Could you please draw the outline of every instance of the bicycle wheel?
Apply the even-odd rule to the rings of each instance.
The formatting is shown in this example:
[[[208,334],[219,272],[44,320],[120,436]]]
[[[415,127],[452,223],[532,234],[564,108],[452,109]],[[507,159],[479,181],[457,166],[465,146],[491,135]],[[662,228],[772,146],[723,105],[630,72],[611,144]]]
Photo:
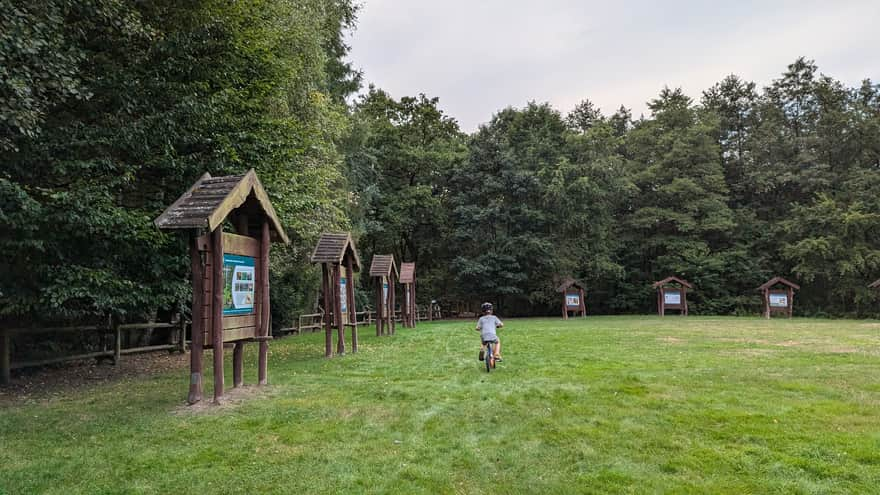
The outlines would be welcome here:
[[[494,366],[494,347],[491,343],[487,345],[487,349],[485,357],[486,370],[488,374]]]

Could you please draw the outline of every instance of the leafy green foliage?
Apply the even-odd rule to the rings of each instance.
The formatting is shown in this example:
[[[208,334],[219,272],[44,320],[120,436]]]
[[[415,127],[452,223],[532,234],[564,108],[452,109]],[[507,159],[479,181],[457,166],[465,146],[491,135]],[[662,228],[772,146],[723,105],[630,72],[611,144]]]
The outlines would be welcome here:
[[[341,173],[342,156],[337,147],[349,124],[343,100],[356,87],[360,77],[339,59],[347,52],[341,33],[352,26],[356,9],[350,2],[314,0],[294,3],[282,0],[216,1],[189,3],[166,1],[133,3],[105,0],[36,3],[34,7],[3,9],[4,30],[0,43],[0,56],[16,74],[2,78],[0,111],[7,141],[0,143],[0,160],[6,164],[0,178],[0,215],[4,220],[0,246],[6,255],[0,270],[4,302],[0,311],[6,318],[89,319],[112,313],[137,319],[160,309],[187,306],[187,248],[178,236],[158,233],[150,222],[205,171],[218,175],[256,169],[290,235],[303,245],[313,241],[322,230],[346,226],[348,205]],[[273,288],[286,297],[273,304],[274,322],[282,325],[312,296],[296,293],[316,280],[302,249],[276,250],[272,276],[282,282]],[[34,95],[30,100],[13,97],[21,94]]]

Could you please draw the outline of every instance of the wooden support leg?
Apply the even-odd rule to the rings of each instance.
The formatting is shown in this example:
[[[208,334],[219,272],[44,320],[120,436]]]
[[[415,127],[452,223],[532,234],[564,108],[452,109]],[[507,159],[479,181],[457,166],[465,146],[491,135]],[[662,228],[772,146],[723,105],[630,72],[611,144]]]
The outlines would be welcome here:
[[[119,363],[121,355],[121,331],[118,324],[114,324],[114,330],[115,336],[114,349],[113,362],[115,366]]]
[[[236,388],[241,387],[243,383],[243,360],[244,342],[235,342],[233,350],[233,387]]]
[[[0,330],[0,384],[8,384],[11,380],[11,343],[9,334],[4,330]]]
[[[354,275],[353,262],[349,256],[346,262],[345,271],[346,269],[346,277],[348,281],[347,286],[347,297],[349,302],[348,306],[349,312],[349,321],[352,325],[351,329],[352,353],[357,353],[358,349],[357,310],[355,301],[354,286]]]
[[[324,305],[323,322],[325,333],[325,357],[329,358],[333,356],[332,339],[332,320],[334,316],[334,295],[331,291],[330,273],[329,268],[327,263],[322,263],[322,279],[324,294]]]
[[[269,336],[271,332],[271,320],[269,272],[270,231],[268,220],[264,219],[262,225],[261,252],[260,258],[261,278],[262,279],[260,296],[262,299],[260,307],[261,313],[259,335],[265,338]],[[258,346],[258,385],[266,385],[268,382],[268,341],[262,339]]]
[[[191,247],[191,273],[193,293],[191,311],[192,321],[191,325],[190,372],[190,384],[187,402],[191,405],[202,401],[203,383],[203,355],[205,326],[204,309],[205,296],[204,291],[205,271],[198,245],[197,238],[193,237]]]
[[[224,359],[223,336],[223,291],[224,287],[223,272],[223,226],[218,226],[212,233],[212,303],[212,337],[213,359],[214,391],[214,404],[220,404],[224,391]]]
[[[181,314],[179,325],[179,330],[178,351],[182,354],[186,353],[186,329],[187,323],[185,318]]]

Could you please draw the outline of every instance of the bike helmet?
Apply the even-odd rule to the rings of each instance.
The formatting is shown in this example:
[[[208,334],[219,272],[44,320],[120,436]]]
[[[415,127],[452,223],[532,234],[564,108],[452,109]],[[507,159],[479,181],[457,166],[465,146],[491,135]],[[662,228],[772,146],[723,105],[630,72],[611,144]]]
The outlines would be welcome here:
[[[481,311],[484,313],[491,311],[492,311],[493,307],[492,303],[486,302],[481,305]]]

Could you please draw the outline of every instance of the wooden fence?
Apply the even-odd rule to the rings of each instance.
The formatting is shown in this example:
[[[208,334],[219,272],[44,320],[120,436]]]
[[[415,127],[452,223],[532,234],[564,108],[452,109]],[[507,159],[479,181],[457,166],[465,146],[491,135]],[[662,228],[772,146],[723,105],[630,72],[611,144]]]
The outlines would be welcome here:
[[[281,333],[288,333],[299,334],[309,330],[313,332],[320,331],[323,327],[324,323],[324,312],[300,315],[293,326],[281,329]],[[427,307],[417,306],[417,321],[427,321],[441,318],[441,313],[436,307],[432,315]],[[375,312],[370,310],[356,312],[356,320],[358,325],[371,325],[375,320]],[[400,310],[395,310],[395,321],[402,324],[402,315]]]
[[[40,366],[57,363],[78,360],[98,358],[111,358],[114,364],[118,363],[122,355],[161,350],[178,350],[185,353],[186,347],[186,327],[189,322],[180,317],[177,321],[168,322],[130,323],[126,324],[110,323],[106,325],[87,325],[59,327],[15,328],[0,329],[0,384],[6,384],[10,382],[12,369]],[[11,344],[14,336],[56,333],[75,333],[96,333],[102,336],[113,336],[112,349],[106,339],[103,339],[103,349],[99,351],[35,360],[23,361],[11,361]],[[175,329],[170,336],[169,343],[165,344],[122,348],[122,333],[126,331],[138,331],[158,329],[165,328]]]

